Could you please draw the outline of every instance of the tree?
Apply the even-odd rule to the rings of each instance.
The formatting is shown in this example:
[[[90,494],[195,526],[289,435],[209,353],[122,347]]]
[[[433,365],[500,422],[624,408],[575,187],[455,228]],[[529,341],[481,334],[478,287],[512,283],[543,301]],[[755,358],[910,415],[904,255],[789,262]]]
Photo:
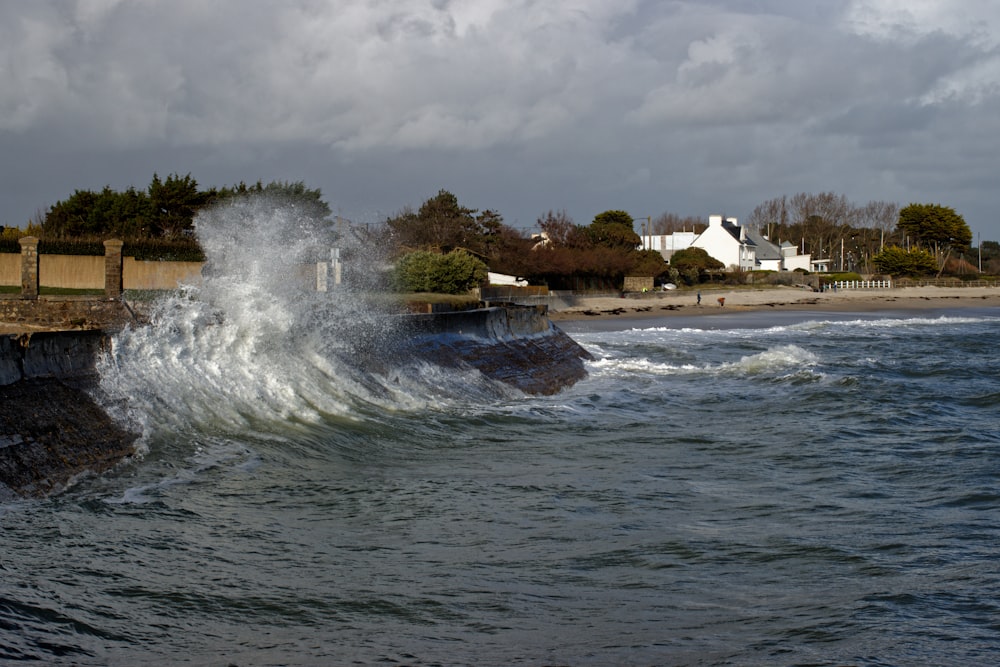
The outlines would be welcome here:
[[[885,248],[873,258],[873,262],[880,272],[894,276],[918,276],[934,273],[937,269],[937,263],[933,255],[923,248],[915,248],[907,250],[898,246],[890,246]]]
[[[591,246],[591,239],[585,228],[576,224],[570,216],[563,210],[557,212],[550,210],[545,216],[538,218],[537,223],[542,232],[548,240],[548,244],[558,247],[583,248]]]
[[[972,234],[963,217],[952,208],[936,204],[918,204],[912,203],[899,211],[898,228],[917,242],[933,248],[937,252],[943,249],[965,251],[972,242]]]
[[[436,250],[440,252],[447,252],[453,249],[462,248],[485,256],[489,246],[488,237],[497,234],[503,218],[494,211],[489,210],[478,216],[478,210],[462,207],[454,194],[442,189],[437,195],[425,201],[417,212],[407,209],[386,222],[398,247],[409,249]]]
[[[609,210],[595,216],[594,220],[588,228],[588,233],[594,245],[612,249],[627,250],[636,250],[642,243],[639,235],[635,233],[633,226],[633,220],[630,214],[621,210]]]
[[[663,275],[668,271],[669,267],[660,252],[653,250],[642,250],[635,253],[633,266],[628,271],[628,275],[635,276],[645,276],[657,278]]]
[[[152,235],[176,238],[192,230],[194,217],[198,210],[209,202],[209,196],[199,191],[197,181],[188,174],[182,177],[172,174],[162,181],[155,172],[148,189],[148,194],[152,211],[151,228]]]
[[[843,195],[827,192],[818,194],[800,193],[790,197],[784,196],[766,201],[756,207],[746,221],[776,243],[786,240],[803,246],[803,251],[832,260],[835,266],[862,268],[869,267],[871,259],[886,243],[898,243],[899,239],[893,238],[892,231],[896,224],[899,207],[893,202],[872,201],[862,206],[854,205]]]
[[[702,274],[712,271],[717,271],[725,268],[722,262],[710,256],[703,248],[690,247],[674,252],[671,257],[670,268],[677,270],[691,285],[699,282]]]
[[[192,230],[194,218],[198,211],[218,200],[241,195],[264,195],[276,206],[291,207],[301,216],[313,219],[326,219],[330,214],[329,206],[322,200],[320,190],[309,189],[301,182],[272,182],[265,186],[261,182],[249,187],[243,182],[231,188],[200,190],[196,181],[190,175],[180,176],[173,173],[163,180],[155,173],[146,191],[130,187],[123,192],[117,192],[106,186],[99,192],[76,190],[72,196],[51,206],[42,223],[45,235],[57,238],[88,236],[114,236],[126,239],[184,236]]]
[[[650,233],[654,235],[668,235],[680,231],[690,231],[699,232],[704,231],[707,225],[699,218],[692,216],[682,217],[674,213],[667,212],[660,215],[652,220]]]
[[[260,180],[250,186],[241,181],[238,185],[221,189],[217,192],[211,192],[207,193],[211,199],[219,200],[237,196],[259,195],[270,201],[277,207],[290,207],[296,210],[299,216],[313,220],[321,220],[328,219],[332,213],[330,207],[322,198],[321,190],[308,188],[303,181],[272,181],[265,185]]]

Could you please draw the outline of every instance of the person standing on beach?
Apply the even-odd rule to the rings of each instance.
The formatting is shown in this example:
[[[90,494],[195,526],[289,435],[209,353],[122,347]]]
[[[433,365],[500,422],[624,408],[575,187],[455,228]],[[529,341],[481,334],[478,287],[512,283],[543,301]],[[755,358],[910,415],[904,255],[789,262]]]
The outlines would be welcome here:
[[[700,289],[697,293],[697,305],[700,306],[701,300],[701,296]]]

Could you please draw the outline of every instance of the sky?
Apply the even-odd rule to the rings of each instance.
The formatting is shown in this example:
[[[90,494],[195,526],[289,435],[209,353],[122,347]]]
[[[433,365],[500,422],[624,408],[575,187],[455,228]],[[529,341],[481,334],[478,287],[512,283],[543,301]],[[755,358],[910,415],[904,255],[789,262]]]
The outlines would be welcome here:
[[[607,209],[625,210],[638,219],[667,213],[704,218],[713,213],[746,218],[759,203],[785,194],[833,192],[861,205],[873,200],[943,204],[962,214],[977,240],[1000,240],[1000,217],[995,214],[1000,171],[1000,2],[989,0],[188,0],[0,0],[0,224],[20,227],[78,189],[145,189],[154,175],[189,174],[204,188],[270,181],[300,181],[321,191],[333,212],[358,223],[379,222],[448,189],[468,208],[496,210],[512,226],[530,230],[547,211],[564,211],[580,225]]]

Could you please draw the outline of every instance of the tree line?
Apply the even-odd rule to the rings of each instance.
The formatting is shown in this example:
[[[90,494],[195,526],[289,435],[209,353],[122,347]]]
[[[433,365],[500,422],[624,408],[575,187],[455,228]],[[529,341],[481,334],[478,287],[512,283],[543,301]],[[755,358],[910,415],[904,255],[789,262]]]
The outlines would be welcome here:
[[[626,211],[614,209],[599,213],[589,224],[578,224],[564,211],[550,210],[536,220],[537,233],[507,226],[498,210],[478,210],[462,205],[454,194],[443,189],[414,209],[407,207],[368,232],[364,239],[394,261],[414,252],[424,253],[420,259],[401,263],[408,272],[426,278],[437,256],[444,257],[457,253],[441,265],[478,278],[487,266],[493,271],[514,275],[557,289],[614,289],[629,275],[695,283],[725,268],[697,248],[675,254],[669,266],[656,251],[641,250],[642,240],[635,230],[637,222],[645,234],[667,234],[677,231],[702,232],[706,226],[704,219],[666,212],[655,218],[635,220]],[[746,221],[777,245],[786,240],[816,259],[828,259],[833,269],[863,273],[926,274],[963,266],[973,238],[964,220],[954,209],[936,204],[911,204],[902,208],[892,202],[874,201],[857,206],[844,196],[827,192],[776,197],[756,206]],[[147,187],[119,192],[106,187],[99,191],[77,190],[68,198],[55,203],[30,229],[45,240],[118,237],[136,244],[141,240],[159,239],[193,243],[193,221],[199,210],[238,196],[266,195],[277,204],[294,204],[299,214],[330,225],[331,212],[319,189],[311,189],[301,182],[242,183],[229,187],[202,189],[191,175],[171,174],[162,179],[156,173]],[[984,269],[1000,271],[1000,244],[987,241],[980,246]],[[409,282],[400,274],[401,286]]]
[[[855,205],[843,195],[826,192],[817,194],[802,193],[770,199],[757,206],[746,221],[776,243],[787,241],[799,247],[800,252],[811,254],[813,259],[828,259],[832,269],[870,274],[877,272],[899,275],[919,275],[947,270],[952,259],[951,269],[960,270],[963,255],[971,249],[972,233],[962,217],[952,208],[938,204],[911,204],[902,208],[893,202],[871,201],[862,205]]]
[[[536,221],[541,233],[530,234],[506,225],[498,212],[491,210],[480,211],[462,206],[454,194],[441,189],[437,195],[425,201],[417,211],[406,209],[385,221],[385,247],[398,258],[415,251],[437,253],[446,258],[457,252],[471,255],[493,271],[522,277],[535,284],[545,284],[554,289],[617,289],[627,275],[657,277],[667,272],[667,264],[658,252],[642,250],[640,237],[634,230],[632,217],[626,211],[610,210],[597,215],[589,225],[578,225],[563,211],[550,211]],[[419,284],[426,269],[410,278],[400,277],[400,285],[405,286]]]
[[[261,182],[249,185],[243,182],[230,187],[202,189],[191,175],[170,174],[162,180],[155,172],[150,183],[143,191],[132,187],[120,192],[106,186],[100,191],[78,189],[66,199],[57,202],[33,225],[43,239],[60,239],[86,237],[116,237],[124,240],[155,239],[175,240],[191,236],[194,218],[199,210],[239,195],[265,195],[279,201],[293,202],[304,210],[304,214],[320,219],[329,217],[331,212],[318,189],[307,188],[304,183],[274,181],[265,185]]]

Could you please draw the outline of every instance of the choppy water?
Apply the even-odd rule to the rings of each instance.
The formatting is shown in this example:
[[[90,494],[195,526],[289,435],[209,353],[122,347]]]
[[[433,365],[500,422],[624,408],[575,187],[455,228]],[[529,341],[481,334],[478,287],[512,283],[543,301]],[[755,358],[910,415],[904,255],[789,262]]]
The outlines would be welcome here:
[[[198,231],[213,268],[203,287],[163,301],[153,327],[122,333],[100,371],[108,408],[142,432],[143,454],[111,474],[84,479],[58,498],[0,504],[0,664],[81,665],[310,665],[377,664],[508,665],[994,665],[1000,657],[1000,438],[998,434],[1000,309],[857,315],[770,313],[646,320],[618,329],[587,322],[565,326],[594,356],[588,379],[554,397],[530,397],[478,377],[419,365],[366,369],[366,354],[392,333],[347,292],[305,296],[294,287],[294,266],[321,239],[293,214],[250,203],[198,219]]]
[[[600,331],[590,323],[565,325],[596,356],[589,379],[554,397],[528,397],[428,368],[407,370],[409,381],[392,396],[337,383],[338,368],[312,354],[296,361],[276,356],[289,371],[253,365],[253,355],[229,362],[210,345],[233,351],[232,332],[191,342],[178,330],[162,346],[148,339],[120,342],[118,366],[105,368],[106,384],[124,383],[146,431],[146,455],[113,474],[85,480],[61,497],[0,507],[0,661],[76,665],[189,664],[203,665],[480,664],[988,665],[1000,659],[1000,466],[998,434],[1000,311],[985,309],[917,314],[744,314],[723,319],[641,321],[632,329]],[[173,384],[168,349],[202,371]]]

